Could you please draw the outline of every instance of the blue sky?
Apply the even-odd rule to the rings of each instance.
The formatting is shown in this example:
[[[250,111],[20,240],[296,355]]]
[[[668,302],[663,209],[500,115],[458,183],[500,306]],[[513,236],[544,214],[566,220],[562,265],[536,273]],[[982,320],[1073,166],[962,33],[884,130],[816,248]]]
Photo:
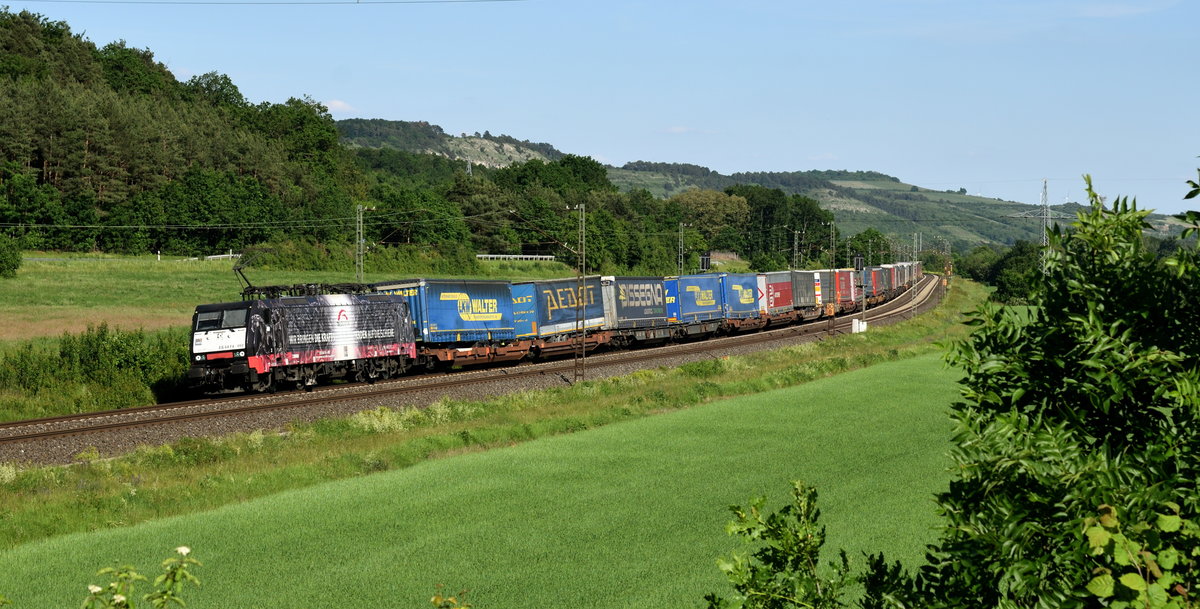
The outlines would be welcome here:
[[[229,75],[252,103],[307,95],[329,106],[334,116],[429,121],[451,133],[500,132],[618,165],[635,160],[696,163],[719,171],[876,170],[931,189],[966,189],[986,196],[1037,204],[1043,178],[1048,178],[1050,203],[1083,199],[1082,173],[1091,173],[1101,194],[1136,196],[1140,205],[1171,214],[1200,204],[1181,200],[1200,163],[1197,124],[1200,3],[1192,0],[1009,0],[865,0],[857,2],[762,1],[526,0],[505,2],[278,4],[158,4],[11,2],[11,10],[27,9],[66,23],[97,45],[123,39],[132,47],[148,48],[182,80],[211,70]]]

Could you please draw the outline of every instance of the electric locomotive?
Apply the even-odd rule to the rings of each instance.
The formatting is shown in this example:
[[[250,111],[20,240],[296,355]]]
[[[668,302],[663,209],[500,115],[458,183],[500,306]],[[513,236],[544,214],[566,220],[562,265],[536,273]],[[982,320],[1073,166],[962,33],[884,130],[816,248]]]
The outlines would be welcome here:
[[[367,381],[399,375],[409,368],[416,357],[413,324],[407,300],[403,295],[378,294],[325,294],[275,298],[198,306],[192,320],[191,364],[187,376],[190,386],[210,393],[243,390],[259,392],[272,391],[281,383],[310,389],[319,382],[337,378]]]

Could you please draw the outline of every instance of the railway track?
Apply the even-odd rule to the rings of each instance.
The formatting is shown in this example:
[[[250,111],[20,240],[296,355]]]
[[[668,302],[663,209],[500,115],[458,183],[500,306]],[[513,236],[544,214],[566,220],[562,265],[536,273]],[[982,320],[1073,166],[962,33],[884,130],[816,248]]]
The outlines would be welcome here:
[[[276,415],[290,411],[323,411],[339,404],[400,402],[407,395],[439,394],[470,385],[535,378],[557,378],[569,384],[575,369],[574,359],[563,360],[404,378],[380,383],[322,387],[314,391],[198,400],[127,409],[0,423],[0,459],[37,455],[40,447],[67,438],[96,436],[172,424],[187,426],[186,435],[204,435],[207,421],[269,413]],[[850,332],[852,320],[860,317],[862,312],[848,316],[711,340],[630,351],[621,351],[590,355],[586,359],[588,372],[602,376],[604,368],[702,354],[727,352],[730,348],[826,337]],[[905,319],[936,305],[941,296],[941,278],[928,274],[925,279],[905,295],[866,311],[865,318],[869,324],[886,324]]]

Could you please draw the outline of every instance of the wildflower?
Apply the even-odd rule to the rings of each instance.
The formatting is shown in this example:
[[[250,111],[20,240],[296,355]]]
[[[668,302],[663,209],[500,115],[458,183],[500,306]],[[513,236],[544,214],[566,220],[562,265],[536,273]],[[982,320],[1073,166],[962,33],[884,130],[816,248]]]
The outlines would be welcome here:
[[[176,548],[176,552],[181,555],[186,557],[190,552],[190,548],[186,546],[181,546]]]
[[[88,586],[88,591],[92,594],[94,595],[100,593],[102,590],[102,588],[96,585],[93,584]]]
[[[113,594],[112,600],[114,605],[123,605],[126,601],[126,596],[119,594]]]

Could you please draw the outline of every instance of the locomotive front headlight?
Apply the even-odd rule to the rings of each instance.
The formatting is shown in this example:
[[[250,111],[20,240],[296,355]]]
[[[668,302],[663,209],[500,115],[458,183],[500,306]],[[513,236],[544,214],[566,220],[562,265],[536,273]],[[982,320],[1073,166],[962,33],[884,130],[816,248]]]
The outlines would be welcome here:
[[[239,351],[235,353],[236,358],[237,357],[245,357],[245,351]]]
[[[195,361],[203,361],[204,359],[204,355],[198,355],[194,356]]]

